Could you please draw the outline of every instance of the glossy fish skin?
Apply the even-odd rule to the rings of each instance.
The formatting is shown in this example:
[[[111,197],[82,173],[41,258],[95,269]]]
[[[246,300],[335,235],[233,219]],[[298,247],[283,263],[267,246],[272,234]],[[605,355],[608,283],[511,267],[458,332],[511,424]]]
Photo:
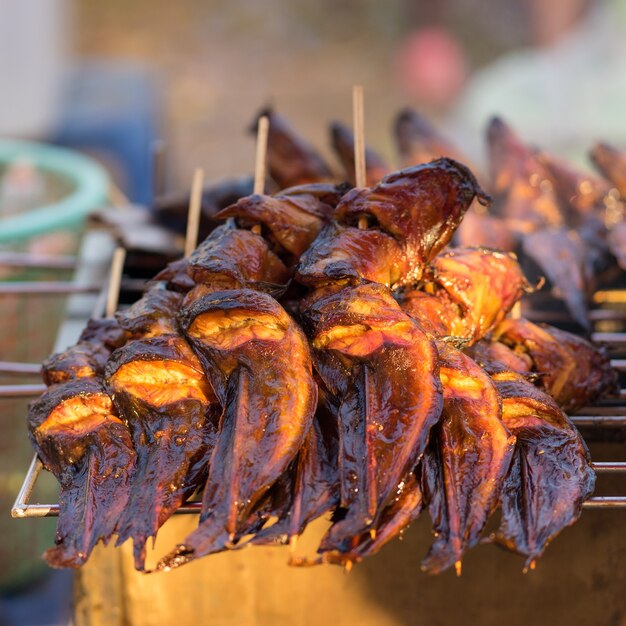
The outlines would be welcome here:
[[[502,321],[529,286],[514,255],[477,248],[456,248],[439,255],[432,261],[431,267],[424,277],[425,291],[407,290],[402,294],[401,303],[403,310],[413,317],[424,328],[439,338],[449,336],[462,340],[466,347],[486,335]]]
[[[354,226],[346,226],[333,221],[323,229],[313,245],[303,255],[294,277],[300,284],[311,286],[349,279],[357,281],[364,279],[390,286],[396,283],[405,275],[410,272],[410,266],[401,246],[395,238],[377,229],[362,230]]]
[[[354,134],[352,130],[340,122],[335,121],[330,124],[331,143],[333,148],[341,163],[346,174],[346,178],[351,184],[355,185],[356,181],[354,155],[355,155],[354,139]],[[366,146],[365,151],[366,186],[372,186],[379,182],[382,178],[390,172],[390,169],[383,159],[370,147]]]
[[[398,114],[394,123],[394,135],[398,152],[405,167],[428,162],[443,157],[451,158],[470,167],[482,185],[483,179],[480,172],[459,149],[445,137],[423,116],[411,109],[405,109]],[[453,241],[457,245],[465,247],[484,247],[502,251],[514,251],[517,244],[515,236],[501,218],[489,214],[483,203],[477,199],[471,205],[455,233]]]
[[[206,467],[215,444],[219,409],[212,389],[206,380],[200,363],[183,338],[177,335],[163,335],[130,342],[113,354],[107,365],[107,384],[120,414],[128,424],[137,456],[128,503],[118,523],[118,545],[132,537],[134,545],[135,566],[139,571],[144,569],[146,542],[202,483],[206,473]]]
[[[42,367],[42,377],[47,386],[81,378],[87,378],[102,375],[107,360],[112,351],[126,342],[129,337],[128,333],[121,327],[115,319],[90,319],[80,336],[78,342],[63,352],[56,353],[44,360]]]
[[[462,320],[460,308],[458,304],[454,302],[443,289],[434,294],[414,288],[408,288],[395,294],[404,312],[417,321],[421,328],[436,338],[453,337],[461,337],[467,332]]]
[[[595,483],[595,477],[584,441],[566,416],[549,396],[529,383],[521,375],[503,371],[493,375],[494,382],[502,399],[503,423],[517,439],[514,456],[501,496],[502,519],[500,527],[491,540],[526,557],[527,569],[541,555],[549,543],[562,529],[576,521],[581,513],[583,502],[592,495]]]
[[[588,297],[594,290],[593,270],[590,265],[586,247],[576,232],[562,228],[546,228],[525,236],[522,243],[524,254],[535,262],[551,283],[553,292],[558,297],[564,301],[573,319],[586,331],[590,331],[591,327],[588,310]]]
[[[590,152],[590,157],[593,163],[603,176],[609,180],[614,185],[621,196],[626,199],[626,151],[620,149],[605,142],[599,142],[594,146]]]
[[[541,228],[563,225],[564,219],[549,176],[532,151],[524,145],[511,128],[501,118],[493,118],[489,124],[487,134],[491,172],[491,187],[494,196],[493,213],[503,218],[512,230],[520,234],[527,234]]]
[[[340,551],[336,550],[326,551],[314,559],[293,557],[288,564],[298,566],[308,566],[326,563],[350,567],[354,563],[358,563],[368,556],[375,554],[385,545],[402,534],[420,515],[424,507],[423,496],[419,480],[415,472],[411,472],[403,482],[399,485],[396,493],[390,504],[384,508],[381,513],[374,533],[369,531],[353,539],[352,545],[349,551]]]
[[[147,338],[164,334],[174,334],[178,333],[176,317],[184,296],[180,292],[168,290],[165,282],[156,282],[151,284],[142,297],[132,305],[116,314],[116,318],[121,327],[130,333],[133,339],[140,338]]]
[[[356,278],[397,285],[419,279],[425,266],[449,241],[467,209],[475,197],[488,202],[469,169],[449,159],[441,159],[428,164],[405,169],[387,176],[378,184],[370,189],[354,189],[345,195],[337,207],[333,220],[303,256],[296,274],[296,280],[310,286],[344,278]],[[359,244],[357,234],[371,246],[385,246],[380,254],[373,248],[363,259],[365,250]],[[353,232],[364,219],[368,226],[367,231]],[[381,280],[386,274],[389,278]]]
[[[184,294],[191,290],[195,285],[195,281],[188,275],[188,258],[182,258],[169,264],[154,277],[152,282],[163,282],[168,290]]]
[[[189,258],[188,273],[195,283],[217,286],[221,285],[225,288],[235,288],[267,284],[284,285],[289,280],[290,272],[276,254],[270,250],[264,238],[250,231],[236,228],[234,221],[230,220],[226,224],[214,230],[209,237],[200,244]]]
[[[376,529],[381,513],[393,501],[401,482],[407,478],[423,453],[430,429],[440,416],[442,405],[442,392],[438,377],[437,356],[434,344],[400,308],[386,288],[371,282],[352,286],[333,285],[313,292],[302,304],[303,324],[312,342],[316,369],[339,406],[341,505],[346,511],[345,517],[334,524],[322,541],[320,552],[338,552],[350,555],[363,534]]]
[[[130,489],[130,477],[136,460],[128,428],[117,415],[112,402],[98,378],[81,378],[50,387],[40,398],[30,404],[28,415],[29,437],[45,467],[54,474],[61,486],[59,498],[59,515],[54,548],[47,550],[44,556],[49,565],[56,568],[77,567],[85,562],[98,541],[107,543],[116,529],[118,519],[126,507]]]
[[[505,317],[515,304],[530,287],[514,255],[482,249],[458,248],[439,255],[432,261],[435,283],[445,290],[451,300],[459,305],[466,332],[462,337],[473,342],[487,334]]]
[[[240,228],[246,228],[259,223],[264,227],[266,239],[274,241],[276,250],[283,250],[291,254],[295,260],[305,251],[331,217],[334,207],[320,201],[314,196],[301,193],[291,197],[285,194],[274,196],[254,195],[243,198],[218,214],[219,218],[235,218]]]
[[[617,389],[618,373],[611,367],[610,360],[606,354],[584,339],[548,325],[537,325],[524,319],[507,319],[494,331],[493,339],[499,341],[528,355],[533,365],[533,372],[538,373],[537,384],[556,401],[562,409],[569,412],[592,403],[603,395]]]
[[[421,567],[433,575],[455,564],[459,572],[462,557],[465,551],[476,544],[488,518],[497,506],[501,489],[512,458],[515,441],[502,423],[502,409],[499,395],[489,376],[469,357],[442,342],[436,344],[440,362],[440,374],[444,397],[442,420],[434,427],[422,464],[422,487],[432,520],[436,539]]]
[[[266,115],[269,120],[267,163],[269,174],[281,189],[297,185],[326,181],[333,178],[333,173],[328,166],[311,145],[291,129],[284,118],[269,108],[259,112],[250,130],[256,137],[259,118]]]
[[[223,408],[217,443],[211,459],[208,478],[203,493],[203,503],[200,526],[176,549],[160,562],[159,569],[168,569],[232,545],[263,498],[295,459],[311,426],[317,400],[317,388],[312,376],[311,358],[307,341],[303,333],[277,302],[267,294],[245,289],[210,293],[183,308],[181,322],[186,335],[200,357]]]
[[[308,523],[333,509],[339,504],[340,494],[339,475],[337,467],[339,440],[337,425],[336,409],[329,410],[320,399],[314,419],[289,478],[289,498],[288,505],[275,524],[258,532],[252,541],[253,545],[285,544],[302,533]]]

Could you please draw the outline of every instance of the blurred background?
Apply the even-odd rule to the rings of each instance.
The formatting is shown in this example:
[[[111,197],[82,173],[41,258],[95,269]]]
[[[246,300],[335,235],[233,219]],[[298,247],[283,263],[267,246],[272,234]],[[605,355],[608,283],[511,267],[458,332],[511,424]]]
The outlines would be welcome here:
[[[362,83],[365,93],[366,140],[392,163],[396,162],[390,124],[399,110],[409,105],[429,117],[479,165],[484,163],[484,130],[490,115],[502,115],[526,140],[584,163],[586,149],[600,138],[625,147],[626,65],[626,0],[388,0],[179,0],[173,3],[142,0],[2,0],[0,15],[0,138],[27,139],[80,150],[96,158],[132,202],[150,204],[154,196],[153,150],[159,141],[164,148],[166,191],[188,189],[195,166],[203,166],[207,181],[253,172],[254,138],[248,130],[259,109],[270,104],[333,163],[327,124],[334,119],[351,122],[351,86]],[[35,555],[36,567],[18,568],[14,554],[25,546],[38,555],[52,540],[54,523],[5,519],[32,453],[23,430],[17,430],[0,472],[0,507],[3,518],[0,541],[0,624],[62,624],[69,620],[70,576],[50,577]],[[34,330],[42,326],[39,313],[29,322],[26,315],[49,305],[17,302],[7,315],[23,324],[9,337],[23,352],[8,354],[11,343],[3,335],[1,360],[42,360],[51,350],[54,333],[39,341]],[[0,215],[11,212],[11,201],[23,175],[30,180],[26,202],[38,203],[38,181],[23,168],[0,169]],[[46,252],[65,251],[58,236],[41,247]],[[11,415],[23,420],[25,402],[11,404]],[[9,416],[6,400],[0,407]]]
[[[402,106],[410,105],[429,115],[480,163],[483,130],[489,115],[500,113],[527,138],[559,151],[582,154],[583,148],[602,136],[618,141],[626,132],[619,119],[626,92],[622,0],[489,0],[393,1],[382,3],[371,0],[230,0],[187,0],[171,3],[113,0],[5,0],[0,25],[2,100],[0,104],[0,134],[25,136],[88,149],[103,159],[133,200],[147,202],[150,193],[149,142],[160,137],[167,142],[167,186],[175,188],[188,185],[193,167],[203,165],[209,179],[247,172],[252,169],[252,140],[245,132],[258,108],[271,103],[320,149],[328,152],[327,123],[334,118],[350,121],[350,87],[357,82],[365,85],[367,140],[392,161],[391,119]]]

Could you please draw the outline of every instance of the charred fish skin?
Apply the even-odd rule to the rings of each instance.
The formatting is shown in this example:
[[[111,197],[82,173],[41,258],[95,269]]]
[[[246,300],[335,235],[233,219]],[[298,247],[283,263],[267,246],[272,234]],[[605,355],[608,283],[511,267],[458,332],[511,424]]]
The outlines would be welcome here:
[[[113,353],[107,365],[106,378],[108,387],[120,414],[128,424],[137,458],[127,505],[117,525],[118,545],[132,537],[134,545],[135,568],[144,570],[146,542],[201,484],[210,455],[215,445],[218,407],[213,391],[205,379],[201,365],[183,338],[177,335],[161,335],[131,342]]]
[[[490,201],[466,167],[450,159],[440,159],[427,164],[405,169],[387,176],[378,184],[370,189],[355,189],[347,193],[338,205],[333,220],[303,256],[295,276],[297,281],[310,287],[344,279],[380,282],[388,286],[397,286],[419,279],[426,265],[449,241],[472,201],[477,198],[484,202]],[[366,231],[358,226],[363,219],[367,225]]]
[[[432,574],[439,573],[454,564],[460,574],[461,560],[466,550],[477,544],[487,520],[497,506],[501,490],[510,465],[514,449],[515,439],[502,423],[502,409],[500,397],[491,379],[475,362],[458,350],[439,341],[437,346],[440,362],[440,374],[444,397],[442,418],[432,430],[430,439],[422,464],[422,489],[432,520],[436,539],[422,565],[423,569]]]
[[[356,286],[333,285],[314,292],[303,303],[303,322],[312,342],[316,368],[329,390],[337,395],[339,408],[341,507],[347,511],[345,517],[333,525],[322,542],[319,551],[352,554],[360,536],[376,528],[381,513],[394,497],[401,482],[409,475],[423,453],[430,428],[441,414],[442,394],[438,376],[436,351],[433,343],[399,307],[385,287],[370,282]]]
[[[595,477],[587,448],[581,436],[566,416],[549,396],[533,386],[520,375],[502,370],[491,375],[502,398],[503,422],[517,440],[512,462],[501,496],[502,519],[500,527],[490,540],[526,557],[526,567],[532,567],[535,560],[540,557],[551,540],[564,528],[574,523],[582,513],[582,503],[592,495],[595,484]]]
[[[146,338],[166,334],[173,334],[178,333],[176,316],[183,299],[183,294],[167,289],[167,282],[155,282],[148,287],[142,298],[126,309],[116,314],[116,318],[121,327],[128,332],[133,339]]]
[[[44,557],[50,566],[57,568],[78,567],[86,561],[94,547],[101,540],[106,544],[116,530],[118,519],[126,507],[130,490],[130,478],[135,464],[135,454],[128,429],[117,415],[111,399],[98,378],[82,378],[51,387],[37,400],[30,404],[28,414],[29,437],[44,466],[55,475],[61,486],[59,498],[59,515],[54,548],[47,550]]]
[[[77,343],[66,350],[52,355],[42,363],[42,377],[47,386],[82,378],[87,378],[102,375],[107,360],[112,351],[126,342],[129,336],[115,319],[90,319],[80,336]]]
[[[196,284],[209,286],[212,290],[247,287],[270,290],[284,288],[290,277],[290,272],[278,256],[271,251],[263,237],[250,231],[237,228],[234,220],[228,220],[224,225],[214,230],[208,238],[202,242],[190,256],[187,271]]]
[[[306,193],[303,185],[292,194],[286,192],[273,196],[255,195],[240,199],[237,203],[226,208],[217,215],[223,219],[234,218],[240,229],[260,224],[265,231],[264,237],[272,243],[275,250],[288,253],[295,262],[317,236],[324,225],[329,221],[335,206],[324,202],[313,191]],[[327,185],[328,193],[331,186]],[[329,193],[321,196],[326,198]]]
[[[334,509],[340,504],[340,489],[338,468],[339,438],[337,427],[336,409],[330,407],[320,398],[312,426],[308,433],[294,465],[288,476],[287,486],[288,496],[287,505],[276,523],[259,531],[251,542],[255,545],[283,545],[289,543],[303,532],[309,522]],[[317,384],[321,395],[324,394]]]
[[[302,332],[279,304],[269,295],[248,288],[211,293],[196,300],[182,311],[181,321],[185,334],[200,357],[224,410],[220,420],[218,440],[211,459],[208,479],[205,485],[200,526],[176,550],[161,561],[159,568],[168,569],[190,560],[231,546],[262,499],[295,459],[311,426],[317,400],[317,389],[313,376],[308,344]]]

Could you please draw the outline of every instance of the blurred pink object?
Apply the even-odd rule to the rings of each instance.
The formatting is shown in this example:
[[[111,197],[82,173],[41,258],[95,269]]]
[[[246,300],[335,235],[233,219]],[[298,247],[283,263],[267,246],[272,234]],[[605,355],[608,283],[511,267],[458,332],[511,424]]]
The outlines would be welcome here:
[[[461,45],[450,33],[438,27],[428,27],[414,31],[402,44],[397,53],[396,60],[397,72],[401,87],[412,97],[424,104],[436,107],[441,107],[451,104],[463,88],[467,75],[467,66]]]

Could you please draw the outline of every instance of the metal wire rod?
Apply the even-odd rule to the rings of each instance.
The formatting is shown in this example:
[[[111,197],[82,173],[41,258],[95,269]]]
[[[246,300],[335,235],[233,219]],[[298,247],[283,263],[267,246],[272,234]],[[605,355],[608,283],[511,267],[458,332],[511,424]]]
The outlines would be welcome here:
[[[0,398],[39,397],[47,387],[43,384],[22,384],[20,385],[0,385]]]
[[[0,361],[0,373],[4,373],[26,375],[36,375],[40,373],[41,369],[41,365],[36,363],[26,363],[12,362]]]
[[[66,269],[70,270],[75,268],[77,263],[77,258],[73,256],[51,255],[11,252],[0,252],[0,266],[18,268]]]
[[[574,425],[578,426],[609,427],[617,427],[626,426],[626,415],[577,415],[575,416],[571,416],[570,419]]]
[[[583,508],[587,509],[608,508],[626,508],[626,497],[620,496],[595,496],[583,503]]]
[[[102,287],[98,285],[81,285],[74,282],[66,281],[17,281],[13,282],[6,282],[0,283],[0,295],[58,295],[88,293],[98,293]]]

